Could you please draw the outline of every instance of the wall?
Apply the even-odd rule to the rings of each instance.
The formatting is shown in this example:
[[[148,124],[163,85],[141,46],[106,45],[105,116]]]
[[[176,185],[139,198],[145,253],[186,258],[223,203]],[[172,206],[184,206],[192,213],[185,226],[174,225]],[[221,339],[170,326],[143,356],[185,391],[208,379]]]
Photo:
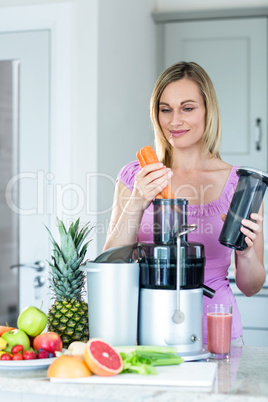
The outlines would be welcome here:
[[[134,3],[123,0],[114,0],[110,3],[106,0],[99,0],[99,17],[98,102],[98,173],[102,175],[98,181],[98,211],[106,211],[99,215],[98,227],[99,251],[101,251],[106,237],[107,227],[110,217],[114,188],[114,181],[121,167],[127,163],[136,159],[136,151],[141,147],[154,142],[149,117],[149,103],[151,94],[156,76],[155,49],[155,27],[150,14],[153,7],[153,1],[136,0]]]

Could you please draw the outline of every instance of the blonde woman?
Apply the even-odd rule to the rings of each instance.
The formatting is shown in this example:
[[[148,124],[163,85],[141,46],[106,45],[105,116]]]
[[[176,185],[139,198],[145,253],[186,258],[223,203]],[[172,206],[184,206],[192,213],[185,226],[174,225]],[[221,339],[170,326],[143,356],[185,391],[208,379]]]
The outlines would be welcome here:
[[[169,183],[176,198],[184,198],[188,200],[188,224],[197,223],[198,229],[187,236],[190,242],[199,242],[205,245],[206,262],[205,271],[205,284],[216,290],[213,303],[233,304],[232,340],[241,343],[242,327],[239,311],[227,278],[232,250],[220,244],[218,238],[238,180],[236,173],[237,166],[232,166],[221,159],[219,153],[221,134],[220,113],[216,94],[211,80],[202,67],[193,62],[180,62],[173,65],[163,72],[156,83],[151,99],[151,117],[154,129],[156,151],[161,163],[149,165],[140,170],[138,161],[132,162],[122,168],[118,176],[114,199],[114,204],[109,231],[104,249],[126,245],[137,241],[146,242],[153,242],[153,207],[152,202],[156,195]],[[235,252],[235,270],[237,287],[247,296],[254,295],[260,290],[265,280],[265,271],[263,263],[263,250],[264,246],[262,228],[263,212],[261,207],[260,213],[251,215],[252,220],[242,220],[241,232],[245,233],[245,241],[248,247],[244,250]],[[206,314],[204,314],[204,343],[207,337],[206,326]],[[209,301],[204,295],[204,310]]]

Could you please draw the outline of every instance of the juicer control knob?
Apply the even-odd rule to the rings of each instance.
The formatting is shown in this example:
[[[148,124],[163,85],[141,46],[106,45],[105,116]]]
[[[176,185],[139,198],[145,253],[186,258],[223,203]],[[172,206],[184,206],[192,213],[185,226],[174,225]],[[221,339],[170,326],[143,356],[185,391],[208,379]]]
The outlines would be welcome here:
[[[195,335],[192,335],[191,337],[191,341],[194,342],[201,340]]]

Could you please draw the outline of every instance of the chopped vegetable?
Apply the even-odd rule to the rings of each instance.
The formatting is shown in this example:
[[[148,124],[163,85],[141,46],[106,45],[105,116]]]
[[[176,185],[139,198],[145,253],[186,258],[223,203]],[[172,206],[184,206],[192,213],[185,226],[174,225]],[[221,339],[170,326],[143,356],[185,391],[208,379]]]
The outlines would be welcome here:
[[[177,349],[172,347],[158,346],[143,346],[134,346],[114,347],[120,354],[122,358],[123,362],[123,371],[120,373],[136,373],[145,375],[150,374],[158,374],[154,367],[157,366],[174,365],[178,365],[184,361],[181,357],[177,355]]]
[[[124,353],[120,353],[121,356],[123,361],[123,369],[120,373],[135,373],[144,375],[153,374],[157,374],[156,370],[155,369],[152,364],[151,359],[139,355],[139,353],[134,351],[128,354]]]

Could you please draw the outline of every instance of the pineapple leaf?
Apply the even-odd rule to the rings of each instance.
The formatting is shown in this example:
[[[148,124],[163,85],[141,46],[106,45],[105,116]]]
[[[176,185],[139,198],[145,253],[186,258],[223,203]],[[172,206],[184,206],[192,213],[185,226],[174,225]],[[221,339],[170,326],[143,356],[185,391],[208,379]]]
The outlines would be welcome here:
[[[52,258],[54,262],[55,266],[57,266],[57,267],[61,273],[63,273],[64,265],[65,267],[65,262],[63,257],[61,253],[58,253],[55,249],[54,252],[54,258],[52,255]]]
[[[83,242],[92,229],[92,227],[90,228],[88,228],[89,223],[88,223],[84,225],[84,226],[79,233],[76,239],[75,244],[76,248],[79,254],[79,250]]]
[[[62,236],[63,238],[65,234],[66,236],[67,232],[67,231],[63,222],[64,221],[62,221],[58,218],[57,217],[58,226],[61,238]]]
[[[60,248],[58,244],[55,240],[53,236],[47,226],[45,226],[50,236],[50,239],[52,243],[56,250],[57,249],[60,253]]]
[[[72,237],[69,231],[62,241],[62,253],[65,261],[67,264],[70,260],[77,259],[78,257],[77,251]]]
[[[75,243],[75,238],[77,235],[79,227],[80,219],[79,217],[76,222],[75,223],[75,224],[72,223],[69,229],[69,233],[70,232],[72,237],[74,240]]]
[[[86,253],[88,245],[89,244],[91,240],[86,243],[84,245],[80,253],[81,258],[83,259]]]

